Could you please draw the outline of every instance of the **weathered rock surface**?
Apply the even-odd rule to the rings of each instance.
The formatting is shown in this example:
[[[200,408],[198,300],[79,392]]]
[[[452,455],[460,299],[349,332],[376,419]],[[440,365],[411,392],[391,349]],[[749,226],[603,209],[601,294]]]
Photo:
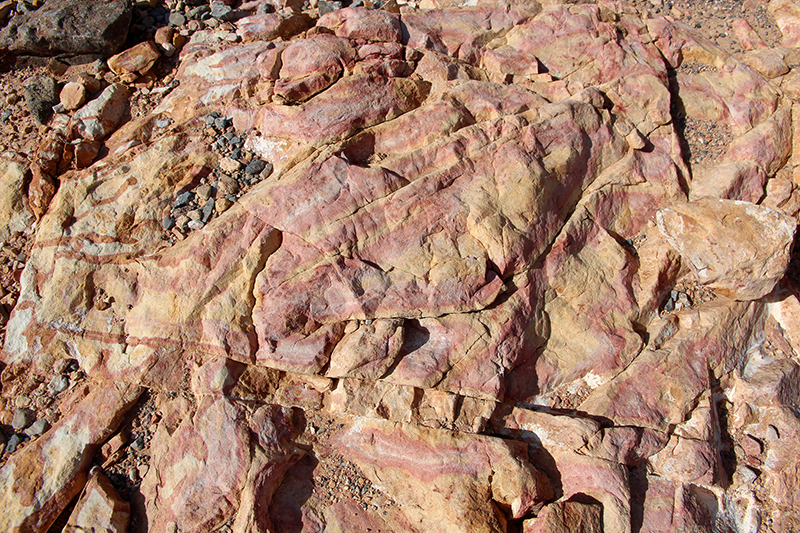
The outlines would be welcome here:
[[[94,472],[89,479],[64,529],[64,533],[83,533],[88,531],[100,533],[127,533],[130,519],[130,504],[122,499],[112,485],[108,478],[100,472]]]
[[[26,203],[26,186],[30,179],[30,172],[23,160],[11,160],[0,161],[0,241],[8,238],[11,232],[21,231],[31,223],[32,214]]]
[[[125,0],[107,0],[89,3],[78,0],[48,0],[41,8],[22,15],[15,16],[8,25],[0,31],[0,41],[4,47],[17,54],[43,55],[72,54],[112,54],[119,50],[126,38],[131,18],[132,9],[130,3]]]
[[[152,68],[155,63],[161,56],[154,42],[146,41],[109,58],[107,62],[109,67],[112,71],[120,76],[123,81],[132,82],[140,75],[144,75]]]
[[[136,400],[141,392],[139,387],[120,384],[75,391],[75,395],[83,395],[83,399],[76,399],[73,407],[60,422],[53,427],[43,436],[8,459],[0,470],[0,478],[3,487],[0,500],[5,511],[0,519],[0,524],[6,532],[45,532],[77,494],[83,489],[94,454],[99,447],[115,430],[125,412]]]
[[[473,6],[426,0],[427,10],[390,2],[382,9],[325,5],[304,12],[300,3],[170,2],[167,8],[138,6],[137,19],[153,36],[109,60],[104,90],[85,103],[69,83],[46,138],[29,162],[9,156],[0,171],[0,240],[28,231],[30,249],[14,252],[2,283],[18,289],[0,302],[9,313],[2,356],[0,425],[10,428],[0,474],[0,530],[45,532],[83,490],[67,528],[123,530],[129,518],[136,531],[393,531],[428,532],[581,531],[787,531],[797,527],[800,319],[794,239],[800,200],[800,121],[795,76],[800,17],[788,2],[769,2],[784,48],[771,48],[741,22],[736,28],[748,52],[731,56],[681,21],[623,3],[483,2]],[[700,155],[695,129],[712,125],[727,142]],[[174,67],[162,84],[152,83],[159,71]],[[191,36],[177,56],[176,36]]]
[[[86,104],[73,117],[73,127],[78,135],[89,141],[97,141],[101,140],[115,129],[120,123],[126,110],[127,104],[128,90],[123,84],[113,84],[108,87],[96,98]]]
[[[667,240],[682,256],[702,284],[706,284],[717,292],[733,299],[754,300],[768,294],[783,275],[789,262],[791,248],[797,223],[795,219],[773,210],[750,203],[708,198],[685,204],[677,205],[658,211],[657,218],[659,228]],[[749,246],[736,237],[743,235],[758,235],[758,241]]]

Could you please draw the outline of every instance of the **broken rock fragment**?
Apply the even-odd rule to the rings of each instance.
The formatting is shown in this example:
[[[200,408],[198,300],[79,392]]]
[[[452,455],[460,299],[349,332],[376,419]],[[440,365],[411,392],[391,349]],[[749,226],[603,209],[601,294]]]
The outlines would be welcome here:
[[[130,504],[122,499],[107,477],[98,470],[93,472],[68,520],[64,533],[83,533],[87,532],[100,533],[127,533],[130,520]]]
[[[145,41],[108,59],[108,66],[114,73],[120,76],[123,81],[128,82],[132,82],[140,75],[146,74],[160,57],[160,54],[155,44],[151,41]]]
[[[73,117],[73,127],[79,136],[91,141],[100,141],[114,130],[121,121],[126,109],[129,91],[123,84],[113,84],[108,87],[96,98],[80,109]]]
[[[772,209],[746,202],[707,198],[662,209],[657,214],[658,227],[672,247],[678,251],[701,283],[730,298],[740,300],[755,300],[769,293],[784,273],[788,264],[797,222],[792,218]]]

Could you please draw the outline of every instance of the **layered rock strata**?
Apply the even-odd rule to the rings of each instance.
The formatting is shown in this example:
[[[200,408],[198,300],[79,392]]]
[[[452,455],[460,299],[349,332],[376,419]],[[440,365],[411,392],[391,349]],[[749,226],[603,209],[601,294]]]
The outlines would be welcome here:
[[[66,528],[117,527],[128,512],[139,531],[614,531],[790,531],[798,526],[797,393],[800,305],[791,261],[800,195],[799,109],[794,66],[800,57],[800,13],[785,1],[768,4],[785,39],[778,49],[788,71],[733,57],[672,17],[646,16],[624,3],[488,2],[464,8],[443,0],[397,13],[351,6],[316,18],[307,13],[236,11],[237,39],[214,40],[212,30],[197,32],[182,49],[175,87],[154,111],[117,127],[122,117],[104,110],[128,98],[124,83],[111,85],[70,119],[77,139],[104,143],[105,151],[90,167],[62,171],[52,198],[34,199],[21,161],[3,162],[1,186],[16,192],[0,205],[10,227],[39,218],[3,349],[3,424],[10,423],[11,399],[52,383],[54,369],[75,364],[86,377],[59,400],[59,421],[3,457],[0,526],[4,531],[47,531],[75,499],[79,499]],[[166,223],[188,191],[219,202],[222,187],[255,160],[271,167],[210,216],[175,233]],[[733,140],[716,162],[690,166],[682,126],[686,118],[721,123]],[[147,456],[145,467],[128,474],[130,510],[102,477],[127,449]],[[147,430],[130,443],[119,425],[142,414],[131,406],[148,397]],[[226,153],[206,139],[211,125],[243,140]],[[112,64],[133,82],[140,69],[131,52]],[[87,505],[99,509],[92,527]]]

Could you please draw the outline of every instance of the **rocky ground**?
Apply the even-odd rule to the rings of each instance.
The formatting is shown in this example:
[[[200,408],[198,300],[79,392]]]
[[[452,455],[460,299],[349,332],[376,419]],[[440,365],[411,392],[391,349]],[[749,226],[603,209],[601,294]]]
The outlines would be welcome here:
[[[800,256],[793,252],[800,196],[800,11],[791,1],[475,2],[444,0],[357,2],[110,0],[92,8],[77,0],[0,1],[0,277],[0,530],[21,532],[136,531],[632,532],[662,531],[791,532],[800,529],[798,358],[800,354]]]

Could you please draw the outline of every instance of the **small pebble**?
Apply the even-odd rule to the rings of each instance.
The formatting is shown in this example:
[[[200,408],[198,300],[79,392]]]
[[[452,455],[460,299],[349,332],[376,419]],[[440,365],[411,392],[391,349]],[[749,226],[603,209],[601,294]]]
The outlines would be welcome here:
[[[140,436],[131,443],[131,448],[136,451],[141,451],[144,447],[144,441],[143,437]]]
[[[185,191],[177,196],[174,204],[174,208],[178,208],[183,207],[189,204],[194,198],[194,193],[190,191]]]
[[[165,231],[169,231],[173,228],[175,227],[176,221],[174,217],[170,216],[168,216],[162,220],[162,226]]]
[[[191,230],[198,230],[203,228],[205,224],[200,220],[193,220],[189,222],[188,227]]]
[[[12,421],[12,428],[16,431],[20,431],[28,427],[35,419],[35,414],[33,410],[26,408],[19,408],[15,409]]]
[[[209,197],[202,209],[202,219],[201,219],[204,224],[208,222],[213,212],[215,204],[215,200]]]
[[[241,169],[242,165],[239,161],[229,157],[225,157],[220,160],[219,166],[222,171],[228,173],[234,173]]]
[[[43,418],[36,421],[28,428],[23,433],[29,437],[32,437],[41,435],[48,430],[50,426],[46,419]]]
[[[215,208],[218,213],[226,212],[234,203],[227,198],[221,198],[215,201]]]
[[[212,186],[209,184],[205,184],[196,188],[195,192],[199,198],[205,199],[212,195]]]
[[[173,26],[183,26],[186,22],[186,18],[183,14],[179,13],[171,13],[169,16],[169,24]]]
[[[52,394],[57,394],[67,389],[69,385],[69,379],[64,375],[55,375],[50,381],[47,388]]]
[[[231,7],[224,4],[220,2],[213,2],[211,5],[211,16],[223,20],[230,20],[233,15],[233,10]]]
[[[30,397],[26,395],[19,395],[14,398],[14,403],[15,407],[22,408],[28,407],[32,404]]]
[[[266,162],[260,159],[252,159],[245,169],[246,174],[250,175],[254,175],[259,174],[264,170],[266,166]]]
[[[9,439],[6,445],[5,450],[7,453],[12,454],[15,452],[19,444],[23,441],[23,437],[17,434],[13,434]]]
[[[190,219],[185,215],[181,215],[176,218],[176,228],[181,230],[185,229],[190,221]]]

